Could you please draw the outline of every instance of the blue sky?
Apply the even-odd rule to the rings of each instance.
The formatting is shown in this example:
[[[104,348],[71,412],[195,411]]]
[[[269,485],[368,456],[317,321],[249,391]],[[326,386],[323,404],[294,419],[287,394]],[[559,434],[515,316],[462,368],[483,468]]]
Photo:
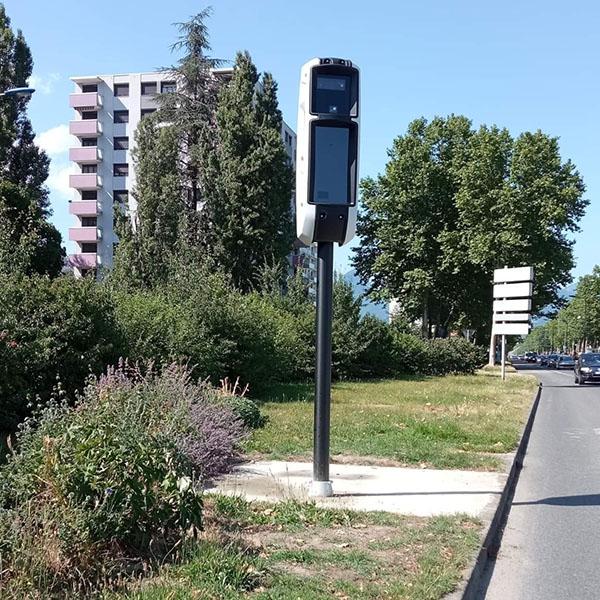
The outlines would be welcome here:
[[[584,178],[591,203],[576,240],[576,277],[590,271],[597,259],[600,224],[600,118],[600,3],[590,1],[506,0],[499,2],[448,0],[398,0],[327,2],[311,0],[212,0],[213,16],[209,22],[214,56],[231,60],[238,49],[249,49],[259,69],[271,71],[278,82],[281,108],[288,123],[295,127],[299,67],[313,56],[337,56],[349,58],[361,67],[362,80],[361,149],[361,175],[375,175],[385,167],[387,149],[413,118],[455,113],[467,115],[477,125],[484,123],[505,126],[515,135],[523,131],[540,129],[560,138],[562,156],[573,160]],[[30,104],[30,114],[39,139],[52,156],[51,188],[55,222],[65,236],[69,225],[66,151],[70,143],[65,126],[72,117],[67,96],[73,90],[69,76],[150,70],[170,64],[174,59],[169,49],[176,33],[171,23],[184,20],[208,4],[185,0],[156,1],[110,0],[82,3],[76,0],[6,0],[5,5],[14,27],[22,29],[33,51],[36,93]],[[336,250],[336,264],[343,271],[348,269],[348,248]]]

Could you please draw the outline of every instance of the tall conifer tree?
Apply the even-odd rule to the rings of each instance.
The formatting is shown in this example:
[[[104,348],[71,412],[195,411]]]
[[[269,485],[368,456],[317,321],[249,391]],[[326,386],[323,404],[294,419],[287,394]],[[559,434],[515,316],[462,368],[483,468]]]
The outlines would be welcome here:
[[[48,176],[49,160],[45,152],[35,145],[35,135],[26,111],[29,98],[2,97],[0,101],[0,167],[2,174],[0,182],[0,245],[4,250],[0,252],[1,270],[7,272],[43,273],[56,276],[62,268],[64,256],[59,232],[47,219],[50,215],[48,192],[45,182]],[[0,88],[25,87],[32,72],[33,62],[30,50],[21,31],[15,35],[10,26],[10,22],[3,5],[0,5]]]

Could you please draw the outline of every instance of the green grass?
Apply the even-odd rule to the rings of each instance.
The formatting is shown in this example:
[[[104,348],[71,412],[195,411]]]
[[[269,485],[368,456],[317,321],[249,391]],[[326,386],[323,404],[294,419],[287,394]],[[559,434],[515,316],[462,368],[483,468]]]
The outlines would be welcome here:
[[[469,468],[493,470],[502,468],[502,462],[494,454],[508,453],[516,447],[536,385],[534,377],[511,375],[502,383],[497,373],[483,371],[475,375],[420,378],[366,382],[339,382],[332,387],[331,452],[334,460],[349,457],[384,459],[402,465],[421,465],[439,468]],[[263,400],[262,409],[269,419],[267,426],[255,431],[245,447],[248,453],[271,459],[309,459],[312,448],[313,392],[311,384],[277,385]]]
[[[281,504],[249,503],[241,498],[207,497],[207,530],[205,537],[184,552],[179,564],[165,566],[147,580],[130,584],[127,590],[103,595],[106,600],[188,600],[200,598],[229,599],[254,598],[262,600],[305,600],[331,598],[364,599],[393,598],[408,600],[438,600],[455,588],[468,561],[474,554],[479,542],[480,523],[460,515],[447,517],[423,518],[319,509],[312,503],[289,502]],[[225,533],[221,528],[224,521],[230,525]]]

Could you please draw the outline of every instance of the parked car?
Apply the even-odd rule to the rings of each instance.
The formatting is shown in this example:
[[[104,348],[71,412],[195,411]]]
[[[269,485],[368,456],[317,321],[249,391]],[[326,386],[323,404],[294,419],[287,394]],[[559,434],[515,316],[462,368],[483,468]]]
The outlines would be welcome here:
[[[582,353],[577,360],[575,364],[575,383],[581,385],[589,381],[600,381],[600,353]]]
[[[557,362],[556,369],[566,368],[573,369],[575,366],[575,360],[572,356],[568,355],[559,355]]]
[[[554,354],[549,354],[548,356],[547,354],[545,366],[548,368],[556,368],[557,358],[558,360],[558,355]]]

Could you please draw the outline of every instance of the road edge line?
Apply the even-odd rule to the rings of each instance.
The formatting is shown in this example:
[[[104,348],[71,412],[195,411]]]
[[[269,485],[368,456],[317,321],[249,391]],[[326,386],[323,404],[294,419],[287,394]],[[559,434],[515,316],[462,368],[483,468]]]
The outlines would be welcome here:
[[[488,529],[478,553],[471,565],[467,581],[448,596],[446,596],[447,600],[454,598],[462,600],[478,600],[484,573],[489,565],[496,557],[500,548],[504,527],[507,521],[511,504],[522,467],[533,425],[537,411],[542,391],[542,384],[540,381],[532,403],[529,414],[522,433],[507,479]]]

